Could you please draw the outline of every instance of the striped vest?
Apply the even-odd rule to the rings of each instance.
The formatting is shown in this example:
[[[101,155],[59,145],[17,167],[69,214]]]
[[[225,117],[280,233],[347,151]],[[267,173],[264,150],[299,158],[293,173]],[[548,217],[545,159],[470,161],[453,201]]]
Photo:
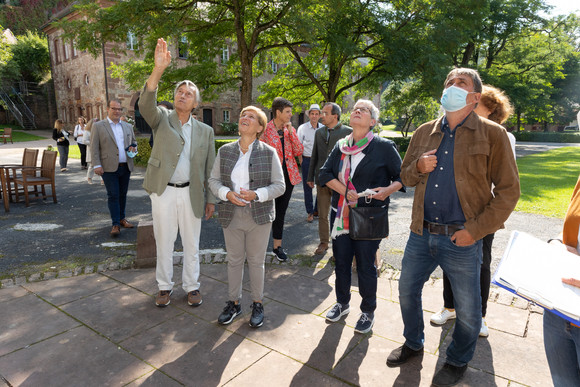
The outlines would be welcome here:
[[[271,184],[271,174],[273,151],[269,149],[260,141],[255,141],[252,145],[252,151],[249,166],[250,190],[268,186]],[[218,156],[220,161],[220,177],[223,185],[233,190],[233,185],[231,179],[231,174],[235,165],[239,158],[239,149],[238,142],[233,142],[220,147]],[[269,222],[273,222],[275,215],[274,201],[270,200],[265,202],[251,202],[251,213],[254,220],[259,225],[264,224]],[[223,228],[227,228],[232,219],[236,205],[228,201],[221,201],[217,203],[218,219]]]

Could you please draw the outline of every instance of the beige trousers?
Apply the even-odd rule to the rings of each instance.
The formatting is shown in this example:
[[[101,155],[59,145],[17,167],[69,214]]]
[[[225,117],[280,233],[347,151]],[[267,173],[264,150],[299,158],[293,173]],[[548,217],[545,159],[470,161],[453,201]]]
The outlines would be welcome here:
[[[264,264],[266,251],[268,244],[272,223],[268,223],[261,225],[256,224],[252,217],[249,206],[247,207],[236,207],[234,213],[233,218],[228,227],[223,229],[227,253],[228,280],[229,288],[229,301],[240,301],[242,296],[242,285],[244,269],[244,262],[247,258],[251,287],[251,294],[253,301],[263,301],[264,278],[265,268]]]
[[[330,229],[329,216],[331,204],[332,192],[333,192],[330,188],[317,185],[317,192],[318,210],[319,216],[318,223],[320,243],[329,243],[330,239]]]

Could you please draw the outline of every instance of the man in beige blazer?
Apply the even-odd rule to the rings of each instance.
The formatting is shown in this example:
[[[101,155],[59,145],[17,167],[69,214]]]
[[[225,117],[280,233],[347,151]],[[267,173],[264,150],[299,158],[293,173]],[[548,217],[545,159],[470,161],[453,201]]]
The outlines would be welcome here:
[[[139,104],[140,112],[153,131],[154,143],[146,172],[143,186],[150,195],[152,206],[153,224],[156,243],[157,257],[156,277],[159,289],[156,299],[156,306],[168,306],[174,285],[173,278],[173,257],[174,243],[179,230],[184,249],[182,282],[190,306],[199,306],[202,302],[199,279],[199,242],[201,226],[201,218],[209,219],[213,214],[216,200],[208,187],[208,181],[215,159],[214,129],[192,118],[191,112],[200,102],[199,89],[190,81],[185,80],[178,83],[174,93],[174,110],[170,111],[161,106],[156,106],[157,87],[163,73],[171,61],[171,55],[164,40],[159,38],[155,52],[155,66],[140,97]]]
[[[130,177],[133,167],[133,158],[136,151],[136,141],[132,125],[120,120],[122,109],[120,101],[116,99],[109,100],[107,118],[94,124],[91,136],[91,157],[95,173],[101,176],[106,187],[108,199],[108,206],[112,222],[111,236],[115,237],[120,234],[120,227],[133,228],[132,224],[127,221],[125,214],[126,200]]]

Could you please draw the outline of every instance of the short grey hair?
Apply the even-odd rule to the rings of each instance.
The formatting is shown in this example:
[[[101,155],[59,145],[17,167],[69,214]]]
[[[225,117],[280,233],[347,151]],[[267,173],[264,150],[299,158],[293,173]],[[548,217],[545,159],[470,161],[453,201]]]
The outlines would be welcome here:
[[[476,70],[469,68],[456,68],[451,70],[447,76],[444,83],[444,90],[446,87],[447,83],[452,76],[460,75],[464,75],[468,76],[473,80],[474,90],[477,94],[482,92],[482,82],[478,72]]]
[[[372,101],[364,99],[358,99],[354,105],[355,106],[360,103],[362,103],[370,106],[370,110],[371,118],[378,122],[379,116],[380,113],[378,108],[376,107]]]
[[[186,85],[186,86],[191,88],[194,90],[195,102],[195,108],[198,107],[201,102],[201,98],[200,93],[198,88],[192,81],[188,80],[181,80],[176,86],[174,90],[174,100],[178,90],[182,85]]]
[[[323,106],[331,106],[331,114],[333,115],[337,115],[337,120],[341,121],[340,120],[341,114],[341,107],[337,104],[333,102],[328,102]]]

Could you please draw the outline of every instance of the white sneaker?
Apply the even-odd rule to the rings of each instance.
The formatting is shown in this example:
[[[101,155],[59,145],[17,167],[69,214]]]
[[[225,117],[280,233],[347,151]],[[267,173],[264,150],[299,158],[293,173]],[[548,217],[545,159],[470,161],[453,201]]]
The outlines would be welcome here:
[[[456,313],[454,309],[452,309],[442,308],[440,311],[432,315],[430,319],[431,322],[436,325],[441,325],[445,324],[448,320],[457,318],[456,317]]]
[[[482,323],[479,335],[481,337],[487,337],[489,336],[489,332],[487,324],[485,318],[482,318]]]

